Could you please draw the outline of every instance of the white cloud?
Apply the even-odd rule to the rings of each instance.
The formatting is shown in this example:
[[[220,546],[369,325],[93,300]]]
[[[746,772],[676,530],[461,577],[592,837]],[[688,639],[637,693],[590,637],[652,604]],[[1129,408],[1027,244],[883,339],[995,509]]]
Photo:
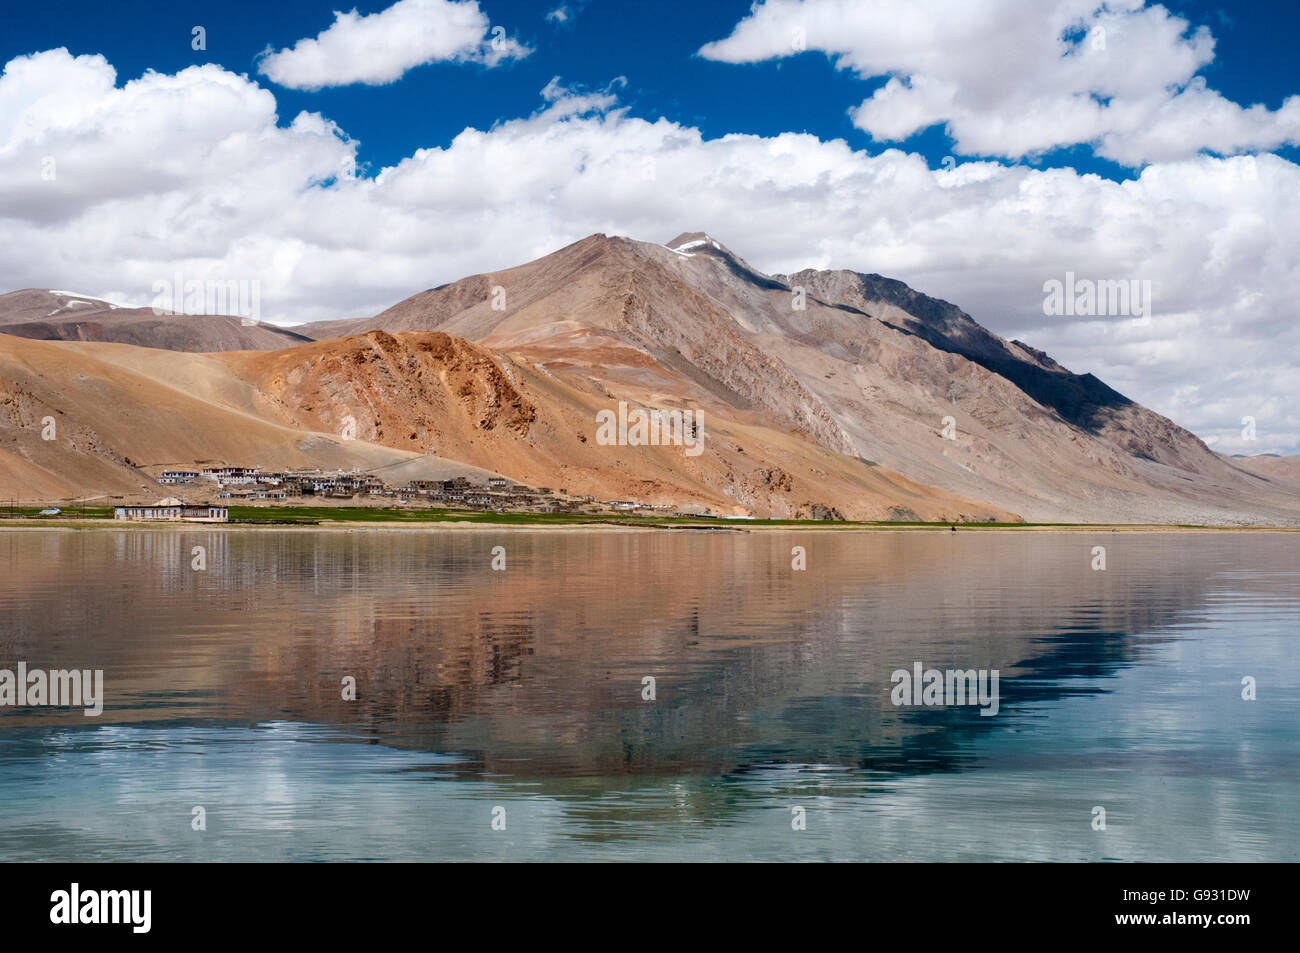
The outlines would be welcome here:
[[[154,281],[181,271],[188,277],[261,280],[263,316],[282,323],[371,314],[416,291],[473,273],[513,266],[597,231],[661,242],[686,230],[705,229],[767,272],[839,266],[900,277],[922,291],[953,300],[990,328],[1042,348],[1078,372],[1088,371],[1227,449],[1282,450],[1300,447],[1293,399],[1300,390],[1300,324],[1293,319],[1300,288],[1300,167],[1273,155],[1158,161],[1125,183],[1070,171],[970,161],[935,173],[922,157],[891,149],[877,155],[805,134],[703,136],[698,129],[661,118],[646,122],[618,103],[619,82],[588,92],[548,83],[539,112],[482,129],[467,128],[444,146],[423,149],[368,179],[352,171],[358,145],[324,116],[306,112],[280,127],[273,93],[214,65],[188,68],[175,75],[149,73],[120,87],[106,59],[57,50],[11,60],[0,80],[0,289],[66,288],[129,304],[149,304]],[[1068,271],[1094,279],[1140,278],[1153,281],[1154,317],[1144,328],[1122,319],[1047,318],[1042,312],[1043,283]],[[1260,440],[1242,445],[1240,418],[1255,416]],[[44,158],[56,160],[56,178],[42,178]]]
[[[590,0],[569,0],[559,4],[545,14],[544,19],[555,26],[562,28],[572,28],[578,17],[587,5]]]
[[[1300,143],[1300,96],[1289,97],[1276,112],[1259,105],[1242,107],[1208,88],[1197,72],[1214,58],[1214,40],[1209,30],[1138,0],[962,0],[763,0],[723,39],[704,45],[699,55],[728,63],[750,63],[820,50],[865,79],[887,77],[886,83],[850,112],[855,124],[881,141],[898,141],[935,124],[944,124],[962,155],[1014,158],[1081,143],[1092,144],[1097,154],[1130,166],[1189,157],[1204,149],[1224,155]]]
[[[265,54],[259,62],[259,71],[277,84],[291,88],[313,90],[356,83],[381,86],[395,81],[413,68],[435,62],[480,62],[492,67],[505,60],[525,57],[533,51],[507,35],[504,27],[493,27],[475,0],[400,0],[379,13],[362,16],[356,11],[336,12],[333,24],[314,38],[301,39],[291,48]]]

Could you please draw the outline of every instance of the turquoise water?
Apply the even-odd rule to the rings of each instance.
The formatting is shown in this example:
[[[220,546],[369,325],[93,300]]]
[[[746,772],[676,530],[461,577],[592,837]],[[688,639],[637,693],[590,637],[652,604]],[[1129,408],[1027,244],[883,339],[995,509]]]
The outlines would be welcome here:
[[[1283,534],[268,531],[260,530],[0,530],[0,667],[103,669],[106,701],[98,719],[64,708],[0,708],[0,860],[1300,860],[1300,661],[1300,536]],[[891,700],[891,672],[923,667],[999,670],[1000,712],[987,718],[972,707],[898,707]],[[1091,570],[1093,546],[1107,547],[1107,571]],[[807,571],[790,569],[794,545],[807,549]],[[507,570],[491,570],[493,546],[507,548]],[[191,569],[193,546],[205,547],[206,570]],[[1256,701],[1241,699],[1244,676],[1256,679]],[[356,700],[341,698],[344,677],[356,679]],[[191,829],[194,807],[205,809],[206,830]],[[1106,829],[1093,830],[1095,807],[1106,809]],[[655,678],[655,699],[642,698],[644,677]]]

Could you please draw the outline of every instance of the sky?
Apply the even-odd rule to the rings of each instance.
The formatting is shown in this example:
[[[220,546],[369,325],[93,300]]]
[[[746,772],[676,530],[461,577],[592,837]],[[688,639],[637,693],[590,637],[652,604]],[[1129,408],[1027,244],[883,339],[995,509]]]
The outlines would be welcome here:
[[[991,330],[1042,349],[1075,372],[1090,372],[1229,453],[1297,452],[1300,336],[1300,94],[1294,51],[1300,5],[1265,2],[1155,4],[1128,0],[784,0],[687,2],[420,0],[335,5],[288,0],[277,3],[62,3],[7,8],[0,48],[0,291],[37,287],[74,290],[125,304],[149,305],[159,279],[259,281],[263,319],[283,324],[372,314],[423,288],[531,260],[597,231],[663,243],[682,231],[706,231],[765,272],[834,267],[888,275],[957,304]],[[1046,291],[1073,282],[1136,282],[1144,309],[1050,308]]]

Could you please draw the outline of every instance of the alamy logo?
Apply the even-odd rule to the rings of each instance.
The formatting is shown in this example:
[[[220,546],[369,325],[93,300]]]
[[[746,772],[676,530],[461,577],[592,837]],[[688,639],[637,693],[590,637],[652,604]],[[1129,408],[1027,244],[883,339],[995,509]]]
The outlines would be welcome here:
[[[1074,271],[1066,271],[1065,280],[1051,279],[1045,282],[1042,289],[1046,296],[1043,303],[1043,313],[1048,316],[1129,316],[1137,318],[1143,324],[1148,322],[1152,313],[1152,281],[1148,279],[1095,280],[1087,279],[1076,279]]]
[[[173,280],[159,279],[153,283],[154,298],[152,306],[153,313],[160,316],[177,314],[196,315],[224,315],[239,316],[243,325],[257,325],[261,319],[260,296],[260,280],[239,279],[215,280],[186,279],[178,272]]]
[[[693,458],[703,453],[702,412],[689,410],[648,410],[638,407],[628,408],[627,402],[619,401],[617,414],[607,408],[596,413],[597,428],[596,442],[603,446],[683,446],[685,455]]]
[[[894,685],[890,697],[895,706],[981,706],[980,716],[993,716],[999,712],[999,670],[923,670],[923,663],[914,662],[913,671],[895,670],[890,678]]]
[[[90,717],[99,716],[103,710],[103,670],[28,670],[25,662],[19,662],[16,671],[0,668],[0,707],[9,706],[21,707],[32,706],[83,707],[85,716]]]
[[[75,881],[68,890],[54,891],[51,895],[50,922],[59,925],[94,924],[130,924],[136,934],[149,933],[151,926],[151,890],[82,890]]]

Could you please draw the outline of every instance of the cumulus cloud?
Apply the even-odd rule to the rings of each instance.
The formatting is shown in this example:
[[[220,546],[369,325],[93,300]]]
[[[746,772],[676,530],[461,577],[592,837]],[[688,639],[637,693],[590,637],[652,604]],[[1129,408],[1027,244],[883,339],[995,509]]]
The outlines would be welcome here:
[[[593,92],[549,82],[536,112],[482,129],[466,128],[448,143],[420,150],[369,177],[355,172],[358,143],[318,113],[303,112],[283,126],[271,91],[213,65],[191,67],[173,75],[150,73],[121,85],[106,59],[54,50],[12,60],[0,78],[0,230],[6,237],[0,288],[66,288],[129,304],[148,305],[154,281],[171,277],[261,280],[263,316],[284,323],[373,314],[413,292],[470,274],[518,265],[596,231],[660,242],[686,230],[704,229],[768,272],[834,266],[890,275],[960,305],[988,327],[1044,349],[1076,371],[1088,371],[1230,451],[1295,450],[1300,444],[1292,403],[1300,388],[1300,328],[1293,316],[1300,289],[1300,167],[1274,155],[1190,158],[1150,164],[1131,182],[979,160],[932,171],[921,156],[890,149],[878,155],[806,134],[704,136],[698,128],[661,118],[647,122],[618,101],[620,82]],[[1150,279],[1154,314],[1146,326],[1127,318],[1047,317],[1042,285],[1069,270],[1084,279]],[[1241,417],[1256,417],[1258,441],[1241,442]]]
[[[962,155],[1015,158],[1082,143],[1091,144],[1098,155],[1129,166],[1187,158],[1205,150],[1224,155],[1300,144],[1300,96],[1291,96],[1274,112],[1261,105],[1242,107],[1209,88],[1197,72],[1213,60],[1214,40],[1208,29],[1138,0],[972,0],[957,4],[936,0],[763,0],[724,38],[704,45],[698,55],[727,63],[750,63],[796,55],[805,50],[821,51],[862,78],[887,80],[850,113],[856,125],[881,141],[900,141],[930,126],[944,125]]]
[[[493,27],[475,0],[400,0],[379,13],[362,16],[356,11],[336,12],[333,24],[314,38],[302,38],[290,48],[264,54],[259,63],[259,71],[273,82],[289,88],[311,90],[357,83],[376,85],[391,84],[413,68],[435,62],[480,62],[492,67],[505,60],[523,58],[533,51],[507,35],[504,26]]]

